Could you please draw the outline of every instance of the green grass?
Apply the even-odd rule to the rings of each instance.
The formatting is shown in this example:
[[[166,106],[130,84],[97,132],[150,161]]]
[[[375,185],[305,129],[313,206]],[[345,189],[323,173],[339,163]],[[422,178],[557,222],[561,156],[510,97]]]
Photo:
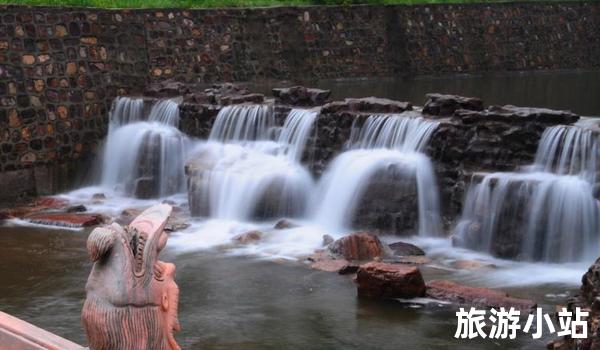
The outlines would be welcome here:
[[[107,8],[200,8],[223,7],[245,7],[298,5],[340,5],[363,4],[416,4],[439,3],[479,3],[506,2],[509,0],[0,0],[0,4],[30,5],[59,6],[73,6]]]

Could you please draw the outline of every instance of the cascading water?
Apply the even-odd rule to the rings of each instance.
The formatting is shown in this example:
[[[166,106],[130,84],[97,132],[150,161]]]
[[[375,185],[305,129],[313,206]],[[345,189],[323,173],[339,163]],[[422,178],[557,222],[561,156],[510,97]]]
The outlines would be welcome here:
[[[218,114],[208,142],[199,146],[187,167],[190,191],[189,202],[193,214],[215,218],[245,221],[255,218],[268,218],[286,215],[299,215],[304,211],[308,194],[313,186],[312,176],[299,162],[317,112],[313,110],[291,110],[281,131],[279,138],[275,141],[276,130],[272,108],[267,105],[242,105],[223,108]]]
[[[537,151],[534,164],[520,173],[497,173],[485,174],[478,183],[476,178],[467,193],[461,219],[456,228],[456,243],[469,248],[491,252],[500,257],[559,262],[585,260],[596,256],[599,248],[600,222],[600,205],[592,194],[597,172],[598,142],[591,130],[576,126],[553,126],[544,132]]]
[[[112,188],[116,188],[128,195],[134,194],[140,197],[160,197],[184,191],[185,187],[184,161],[186,156],[188,145],[187,137],[176,128],[179,119],[177,103],[171,100],[165,100],[159,101],[154,104],[146,121],[144,121],[143,108],[144,100],[121,97],[115,100],[111,112],[110,118],[109,133],[105,142],[102,160],[102,170],[101,185]]]
[[[439,123],[425,119],[411,112],[407,112],[397,115],[371,115],[360,128],[354,126],[347,151],[336,157],[321,179],[314,198],[315,211],[313,215],[317,222],[333,231],[339,232],[352,225],[352,220],[361,201],[376,174],[392,171],[398,175],[402,182],[409,182],[408,186],[401,187],[396,195],[405,195],[406,201],[416,202],[418,214],[418,231],[420,235],[438,235],[441,231],[437,186],[431,162],[422,152],[433,132],[438,127]]]

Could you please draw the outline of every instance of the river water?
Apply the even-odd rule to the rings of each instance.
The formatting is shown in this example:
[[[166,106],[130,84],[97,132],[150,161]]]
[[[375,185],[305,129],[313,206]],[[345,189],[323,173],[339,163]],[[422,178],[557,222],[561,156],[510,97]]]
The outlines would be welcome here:
[[[352,277],[312,270],[299,258],[321,242],[322,231],[282,231],[271,234],[263,244],[243,248],[227,246],[233,233],[219,232],[228,223],[193,220],[191,228],[174,234],[161,258],[177,265],[177,282],[181,291],[179,314],[183,329],[176,337],[184,349],[471,349],[540,349],[554,336],[546,335],[542,340],[533,340],[530,334],[521,334],[515,341],[457,340],[453,338],[457,323],[453,307],[429,302],[413,303],[358,300]],[[84,345],[85,337],[80,321],[80,312],[85,296],[84,285],[91,266],[84,246],[89,230],[68,230],[10,223],[0,227],[0,309]],[[439,92],[479,96],[488,104],[508,104],[567,109],[586,115],[600,115],[600,72],[559,72],[548,74],[517,74],[386,80],[336,81],[320,82],[315,86],[333,89],[333,98],[369,96],[388,97],[423,104],[426,92]],[[439,278],[448,279],[471,285],[496,288],[518,296],[534,299],[549,312],[577,291],[581,276],[592,261],[564,264],[514,262],[496,259],[482,253],[451,247],[449,239],[411,238],[411,241],[425,249],[432,263],[421,268],[426,281]],[[83,202],[92,211],[99,210],[117,215],[124,208],[148,205],[154,202],[115,197],[104,190],[109,199],[102,208]],[[467,270],[452,267],[457,260],[476,260],[496,265],[491,269]],[[90,189],[68,194],[69,199],[89,198],[99,189]],[[270,223],[252,224],[250,228],[265,229]],[[179,197],[174,200],[181,205],[187,199]],[[383,237],[389,244],[398,239]],[[267,84],[259,87],[265,91],[272,87]]]

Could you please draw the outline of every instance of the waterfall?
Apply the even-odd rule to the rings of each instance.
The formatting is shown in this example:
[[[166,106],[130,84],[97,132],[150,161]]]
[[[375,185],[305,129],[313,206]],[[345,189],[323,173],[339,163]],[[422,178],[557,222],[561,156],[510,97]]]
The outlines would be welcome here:
[[[126,194],[142,197],[158,197],[185,191],[184,160],[188,146],[188,139],[174,126],[178,124],[178,104],[170,100],[162,100],[154,104],[146,120],[143,114],[143,100],[124,97],[119,97],[115,101],[111,110],[109,132],[104,147],[102,159],[102,170],[101,185],[120,190]]]
[[[265,105],[238,105],[223,108],[218,115],[208,141],[197,148],[187,167],[190,193],[189,198],[191,208],[194,215],[243,221],[255,218],[268,218],[299,215],[304,212],[309,193],[313,186],[312,176],[299,162],[318,111],[294,109],[287,116],[278,138],[275,139],[275,123],[272,108]]]
[[[589,179],[593,182],[597,168],[598,149],[598,145],[591,129],[586,129],[576,126],[556,126],[545,129],[536,154],[534,165],[535,169],[546,172],[550,172],[558,174],[575,175],[580,175]]]
[[[167,99],[159,101],[153,106],[148,117],[148,121],[170,126],[177,127],[179,126],[179,105],[175,101]]]
[[[598,143],[591,130],[575,126],[555,126],[547,129],[542,136],[533,165],[519,173],[509,172],[494,173],[475,176],[466,196],[461,220],[456,228],[456,243],[469,248],[491,252],[500,257],[559,262],[578,261],[594,257],[600,246],[600,203],[593,197],[598,151]]]
[[[422,151],[427,144],[431,136],[439,124],[439,123],[428,121],[423,118],[416,112],[403,112],[400,117],[390,117],[386,115],[378,115],[370,116],[360,129],[355,124],[352,129],[353,132],[350,139],[350,147],[358,149],[366,149],[383,148],[394,149],[407,152],[416,151]]]
[[[278,140],[278,144],[283,145],[287,145],[283,152],[287,154],[291,159],[299,162],[301,159],[314,122],[319,112],[318,110],[292,109],[290,112],[284,123],[283,127]]]
[[[209,136],[209,140],[225,142],[226,141],[245,141],[266,140],[270,138],[275,123],[271,105],[235,105],[223,107],[218,114]]]
[[[358,206],[376,174],[389,172],[392,168],[404,181],[412,182],[413,186],[409,186],[396,193],[389,193],[394,196],[416,196],[418,216],[418,231],[420,235],[437,235],[442,231],[439,213],[439,203],[436,180],[430,159],[421,152],[439,123],[425,119],[414,113],[408,112],[397,115],[378,115],[370,116],[361,127],[354,127],[348,146],[349,150],[336,157],[324,174],[317,189],[313,202],[316,209],[313,215],[316,221],[334,231],[343,230],[352,225],[351,221],[355,214]]]
[[[116,97],[113,101],[109,119],[109,128],[116,128],[123,125],[142,120],[143,118],[144,101],[142,98]]]

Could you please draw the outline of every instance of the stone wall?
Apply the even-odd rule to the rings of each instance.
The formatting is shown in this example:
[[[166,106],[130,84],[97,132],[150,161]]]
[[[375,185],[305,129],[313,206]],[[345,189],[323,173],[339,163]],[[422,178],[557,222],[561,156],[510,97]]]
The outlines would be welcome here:
[[[16,176],[13,171],[60,166],[75,169],[68,164],[93,155],[106,130],[108,112],[112,98],[119,94],[139,94],[151,83],[173,79],[200,84],[222,81],[290,80],[295,81],[335,78],[497,70],[516,70],[600,67],[600,2],[580,2],[397,6],[294,7],[194,10],[113,10],[11,6],[0,6],[0,175]]]

